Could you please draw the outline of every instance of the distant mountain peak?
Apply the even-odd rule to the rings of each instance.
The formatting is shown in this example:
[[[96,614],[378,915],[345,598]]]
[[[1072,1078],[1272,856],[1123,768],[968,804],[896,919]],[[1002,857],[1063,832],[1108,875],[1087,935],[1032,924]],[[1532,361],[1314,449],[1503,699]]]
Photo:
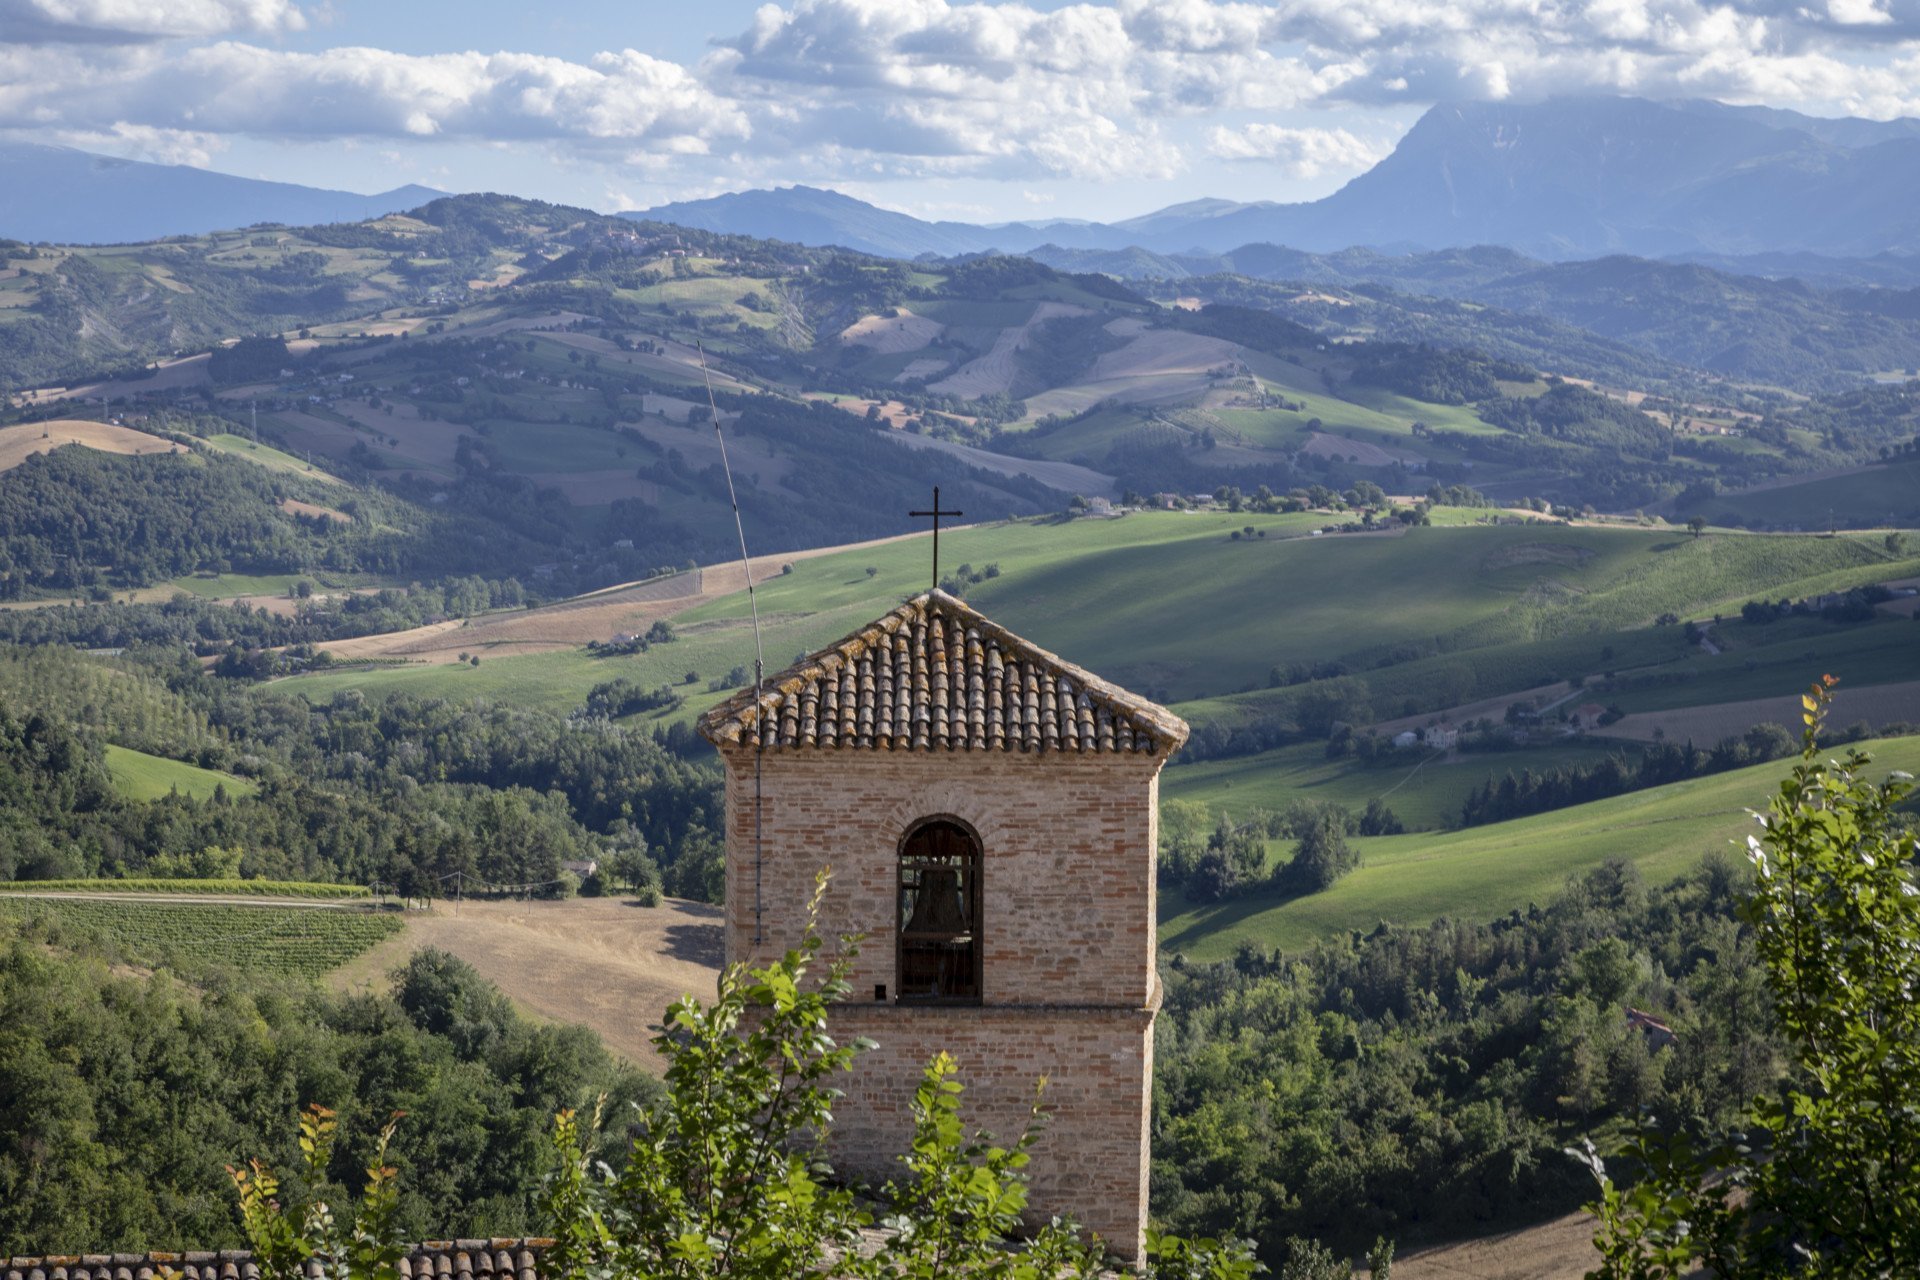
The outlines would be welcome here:
[[[1582,95],[1531,102],[1455,102],[1430,107],[1383,161],[1322,200],[1290,204],[1201,197],[1116,223],[1014,222],[993,226],[922,220],[809,186],[743,193],[661,207],[643,215],[712,230],[842,246],[903,258],[998,251],[1024,253],[1048,243],[1070,250],[1220,253],[1258,243],[1323,254],[1359,245],[1390,251],[1496,245],[1552,260],[1622,253],[1651,257],[1812,253],[1851,258],[1920,251],[1920,121],[1829,120],[1787,111],[1696,101],[1664,102],[1624,96]]]
[[[419,206],[446,193],[416,184],[370,195],[246,178],[188,166],[132,160],[59,146],[0,142],[0,235],[21,240],[67,243],[126,243],[266,223],[304,225],[359,220]]]

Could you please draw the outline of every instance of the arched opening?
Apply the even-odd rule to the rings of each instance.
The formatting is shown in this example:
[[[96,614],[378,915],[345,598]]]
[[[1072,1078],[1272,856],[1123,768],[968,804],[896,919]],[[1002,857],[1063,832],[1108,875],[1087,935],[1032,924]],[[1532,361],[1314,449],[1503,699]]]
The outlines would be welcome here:
[[[981,899],[981,843],[969,828],[953,819],[928,819],[912,828],[900,846],[899,863],[896,992],[900,1003],[980,1003],[982,990]]]

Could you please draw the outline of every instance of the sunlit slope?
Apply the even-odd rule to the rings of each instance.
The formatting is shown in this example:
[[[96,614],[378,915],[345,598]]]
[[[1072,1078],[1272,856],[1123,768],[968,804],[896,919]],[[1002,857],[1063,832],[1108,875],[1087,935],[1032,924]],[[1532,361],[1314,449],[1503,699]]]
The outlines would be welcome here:
[[[1453,832],[1358,840],[1363,866],[1323,892],[1289,900],[1270,893],[1197,909],[1168,901],[1160,932],[1161,950],[1203,960],[1227,958],[1243,943],[1294,950],[1348,930],[1369,930],[1382,921],[1415,926],[1445,915],[1481,921],[1548,900],[1569,877],[1615,857],[1629,859],[1650,881],[1676,876],[1712,850],[1730,850],[1754,825],[1748,811],[1762,808],[1790,762],[1779,761],[1502,823]],[[1920,736],[1868,743],[1876,772],[1920,769]]]
[[[116,789],[128,799],[139,801],[155,800],[176,792],[194,799],[209,799],[219,787],[234,797],[253,794],[258,789],[257,784],[225,773],[109,744],[105,749],[105,762]]]
[[[1550,526],[1429,528],[1396,534],[1305,536],[1326,517],[1148,513],[1109,521],[1023,522],[942,533],[942,572],[999,570],[967,587],[968,600],[1017,632],[1117,681],[1171,702],[1231,696],[1260,700],[1276,663],[1341,661],[1386,691],[1404,669],[1416,668],[1402,698],[1425,693],[1432,670],[1460,665],[1446,691],[1469,697],[1523,686],[1501,681],[1522,667],[1511,652],[1476,666],[1481,649],[1546,642],[1567,674],[1614,646],[1623,665],[1675,661],[1688,651],[1678,627],[1645,629],[1661,611],[1699,617],[1758,595],[1797,595],[1920,572],[1920,558],[1891,556],[1872,538],[1689,536],[1665,531]],[[924,538],[805,559],[760,585],[758,599],[769,671],[858,627],[929,583],[930,549]],[[740,592],[701,604],[674,619],[683,640],[630,658],[588,660],[574,653],[500,658],[465,680],[477,692],[564,707],[599,680],[621,677],[647,684],[704,684],[754,660],[746,596]],[[300,679],[287,686],[316,697],[338,687],[397,690],[424,680],[437,694],[450,675],[403,668],[376,675],[351,672]],[[540,673],[563,665],[573,672],[555,684]]]

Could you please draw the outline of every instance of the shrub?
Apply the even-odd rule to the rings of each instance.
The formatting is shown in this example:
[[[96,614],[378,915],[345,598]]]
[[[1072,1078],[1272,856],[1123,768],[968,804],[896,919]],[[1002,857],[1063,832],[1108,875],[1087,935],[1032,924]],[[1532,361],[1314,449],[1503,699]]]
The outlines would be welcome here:
[[[1770,803],[1762,834],[1747,841],[1757,881],[1742,907],[1795,1068],[1775,1090],[1752,1103],[1745,1132],[1722,1143],[1696,1143],[1688,1133],[1643,1129],[1626,1153],[1648,1173],[1627,1190],[1614,1184],[1590,1140],[1574,1156],[1588,1163],[1600,1185],[1598,1247],[1602,1280],[1637,1280],[1706,1271],[1722,1276],[1887,1276],[1920,1274],[1920,1133],[1910,1101],[1920,1095],[1920,935],[1920,845],[1896,811],[1914,788],[1904,773],[1876,785],[1862,777],[1869,758],[1855,750],[1839,761],[1821,759],[1818,741],[1834,681],[1826,676],[1804,698],[1803,755]]]
[[[804,943],[764,969],[727,968],[711,1006],[688,996],[668,1007],[656,1046],[666,1060],[667,1096],[644,1113],[619,1169],[595,1158],[574,1111],[558,1113],[542,1207],[550,1240],[542,1268],[562,1280],[610,1276],[905,1280],[910,1277],[993,1277],[997,1280],[1091,1280],[1102,1271],[1098,1242],[1085,1242],[1072,1224],[1054,1221],[1016,1247],[1012,1239],[1027,1201],[1024,1174],[1041,1117],[1004,1147],[965,1133],[954,1061],[943,1052],[931,1059],[910,1104],[915,1129],[898,1178],[873,1191],[890,1211],[878,1229],[853,1189],[836,1179],[824,1155],[838,1078],[867,1043],[838,1044],[825,1034],[828,1004],[848,994],[849,955],[828,962],[819,978],[810,978],[823,944],[811,926]],[[284,1186],[259,1160],[234,1174],[243,1222],[265,1280],[301,1280],[310,1258],[339,1280],[391,1280],[400,1258],[397,1172],[384,1159],[393,1124],[381,1135],[358,1212],[334,1212],[310,1196],[325,1185],[335,1132],[333,1113],[315,1106],[301,1119],[302,1187]],[[1165,1280],[1248,1280],[1255,1270],[1248,1245],[1155,1236],[1153,1251]]]

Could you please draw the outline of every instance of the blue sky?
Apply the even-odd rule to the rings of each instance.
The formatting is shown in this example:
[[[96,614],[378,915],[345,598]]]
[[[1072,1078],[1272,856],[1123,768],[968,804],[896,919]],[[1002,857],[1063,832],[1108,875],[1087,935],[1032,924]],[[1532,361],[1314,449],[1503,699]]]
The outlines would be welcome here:
[[[1525,99],[1574,92],[1700,97],[1883,118],[1920,112],[1920,0],[887,0],[709,0],[705,3],[376,0],[0,0],[0,135],[366,192],[414,181],[450,190],[500,190],[614,210],[752,187],[805,181],[925,216],[971,219],[1128,216],[1199,196],[1292,200],[1323,195],[1379,159],[1434,101]]]

